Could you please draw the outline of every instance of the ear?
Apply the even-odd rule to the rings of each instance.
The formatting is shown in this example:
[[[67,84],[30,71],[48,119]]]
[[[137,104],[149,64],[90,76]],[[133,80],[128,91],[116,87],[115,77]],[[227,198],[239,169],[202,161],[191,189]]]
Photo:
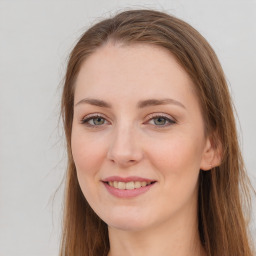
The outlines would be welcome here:
[[[217,136],[211,136],[207,137],[204,150],[202,156],[200,167],[200,169],[205,170],[203,171],[211,170],[211,169],[220,165],[222,160],[222,146],[219,139],[218,140]]]

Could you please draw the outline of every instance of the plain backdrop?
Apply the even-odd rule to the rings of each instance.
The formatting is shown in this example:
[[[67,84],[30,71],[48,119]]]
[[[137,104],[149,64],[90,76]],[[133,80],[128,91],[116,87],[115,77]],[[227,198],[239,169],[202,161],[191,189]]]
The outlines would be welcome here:
[[[0,0],[0,256],[49,256],[58,255],[63,189],[60,185],[64,176],[66,160],[63,134],[59,120],[59,114],[61,87],[68,55],[78,38],[89,26],[105,17],[127,8],[153,8],[167,12],[185,20],[193,26],[207,38],[219,57],[224,69],[236,107],[239,118],[238,126],[244,157],[252,181],[256,187],[256,159],[255,155],[256,135],[256,104],[255,100],[256,90],[256,1],[242,0],[230,0],[212,1],[208,0],[194,1],[188,0],[144,1],[122,0],[45,1]],[[251,230],[256,238],[256,227],[255,220],[251,222]]]

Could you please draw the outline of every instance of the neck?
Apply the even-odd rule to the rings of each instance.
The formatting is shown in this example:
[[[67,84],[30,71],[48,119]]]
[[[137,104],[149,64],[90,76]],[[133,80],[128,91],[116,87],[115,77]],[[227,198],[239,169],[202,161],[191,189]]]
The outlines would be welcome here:
[[[183,218],[178,213],[178,217],[168,222],[163,223],[163,225],[159,224],[155,227],[151,227],[141,231],[131,231],[109,228],[110,251],[108,256],[145,256],[143,255],[152,256],[158,255],[175,256],[205,256],[205,254],[200,241],[198,229],[198,223],[196,218],[185,216],[187,218]]]

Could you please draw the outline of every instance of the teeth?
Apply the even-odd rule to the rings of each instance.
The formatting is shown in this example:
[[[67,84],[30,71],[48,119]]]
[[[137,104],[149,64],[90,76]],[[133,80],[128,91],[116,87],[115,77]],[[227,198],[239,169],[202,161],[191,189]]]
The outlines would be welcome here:
[[[142,181],[144,182],[137,181],[133,182],[135,181],[125,182],[111,181],[107,183],[112,187],[113,187],[123,190],[125,189],[130,190],[136,189],[142,187],[144,187],[152,183],[150,182]]]
[[[132,188],[133,190],[135,186],[134,182],[130,181],[132,182],[128,182],[125,184],[125,188],[131,190]]]
[[[119,182],[115,181],[114,180],[113,185],[115,188],[118,188],[118,183]],[[109,184],[110,186],[112,185],[110,184]]]
[[[144,181],[142,182],[141,183],[143,187],[147,185],[147,182]]]
[[[124,182],[118,182],[118,189],[125,189],[125,187],[126,187]]]
[[[141,182],[137,181],[134,182],[134,187],[136,188],[140,188],[141,186]]]

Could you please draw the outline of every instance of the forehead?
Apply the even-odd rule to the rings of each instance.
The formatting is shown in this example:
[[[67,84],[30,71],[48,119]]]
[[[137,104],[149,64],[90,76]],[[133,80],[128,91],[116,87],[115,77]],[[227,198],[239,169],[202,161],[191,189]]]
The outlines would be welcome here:
[[[75,96],[75,102],[84,96],[110,98],[116,95],[120,99],[126,100],[130,96],[135,100],[142,97],[147,98],[168,97],[166,96],[174,97],[178,100],[181,100],[188,95],[194,94],[193,91],[194,86],[190,78],[183,68],[179,64],[174,56],[164,48],[145,44],[123,45],[109,43],[98,49],[83,62],[76,81]]]

